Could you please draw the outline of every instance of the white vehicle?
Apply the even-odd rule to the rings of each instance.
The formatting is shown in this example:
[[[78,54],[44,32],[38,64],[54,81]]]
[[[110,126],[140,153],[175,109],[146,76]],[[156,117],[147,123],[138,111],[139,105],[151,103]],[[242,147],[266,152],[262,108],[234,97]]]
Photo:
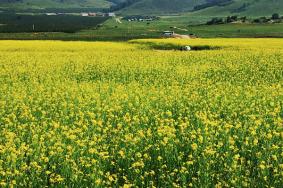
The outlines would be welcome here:
[[[164,37],[171,37],[175,34],[174,31],[164,31],[163,34]]]

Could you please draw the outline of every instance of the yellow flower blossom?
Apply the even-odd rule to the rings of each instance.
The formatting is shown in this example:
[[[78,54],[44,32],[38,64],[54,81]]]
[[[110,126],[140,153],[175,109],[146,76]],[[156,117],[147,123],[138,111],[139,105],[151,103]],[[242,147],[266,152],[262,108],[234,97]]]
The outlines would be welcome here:
[[[0,41],[0,187],[147,187],[282,187],[282,138],[283,48],[283,39],[205,39],[191,40],[167,39],[140,39],[122,42],[28,41]],[[191,52],[183,52],[176,49],[189,44],[192,48]],[[107,20],[105,27],[113,21]]]

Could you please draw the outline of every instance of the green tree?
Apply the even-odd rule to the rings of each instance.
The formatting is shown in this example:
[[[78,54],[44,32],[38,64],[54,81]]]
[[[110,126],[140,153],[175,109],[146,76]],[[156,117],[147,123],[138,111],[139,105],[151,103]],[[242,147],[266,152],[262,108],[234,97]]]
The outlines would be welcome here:
[[[272,19],[275,20],[280,19],[280,17],[278,13],[275,13],[272,15]]]

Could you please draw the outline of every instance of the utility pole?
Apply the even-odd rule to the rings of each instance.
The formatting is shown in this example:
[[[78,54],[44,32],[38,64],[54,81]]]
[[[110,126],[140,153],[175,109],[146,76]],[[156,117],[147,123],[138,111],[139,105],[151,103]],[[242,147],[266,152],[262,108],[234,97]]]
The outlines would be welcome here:
[[[33,23],[33,31],[35,31],[35,25]]]

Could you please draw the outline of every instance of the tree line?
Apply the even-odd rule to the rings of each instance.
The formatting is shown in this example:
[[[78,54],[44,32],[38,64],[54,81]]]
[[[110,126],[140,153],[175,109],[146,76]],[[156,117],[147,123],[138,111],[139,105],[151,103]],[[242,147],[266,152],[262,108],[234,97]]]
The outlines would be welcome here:
[[[279,17],[281,16],[277,13],[274,13],[270,18],[264,17],[257,18],[253,19],[249,19],[245,16],[240,17],[236,16],[228,16],[225,18],[213,18],[206,23],[208,25],[226,24],[228,23],[239,22],[246,23],[244,22],[259,23],[266,23],[270,22],[274,23],[278,23],[282,21],[283,17]]]

